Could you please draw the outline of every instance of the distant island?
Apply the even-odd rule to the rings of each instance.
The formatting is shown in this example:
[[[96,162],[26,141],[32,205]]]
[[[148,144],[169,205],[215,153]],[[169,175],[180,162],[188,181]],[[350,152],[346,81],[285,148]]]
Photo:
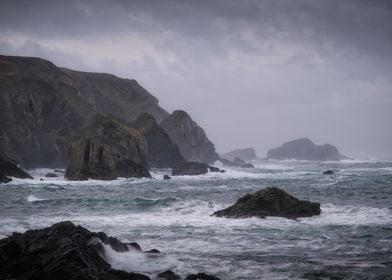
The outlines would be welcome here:
[[[300,138],[285,143],[280,146],[276,148],[270,149],[267,153],[267,159],[285,160],[286,159],[306,160],[315,161],[337,161],[345,159],[348,159],[348,157],[341,155],[336,147],[330,144],[318,145],[314,144],[309,138]]]

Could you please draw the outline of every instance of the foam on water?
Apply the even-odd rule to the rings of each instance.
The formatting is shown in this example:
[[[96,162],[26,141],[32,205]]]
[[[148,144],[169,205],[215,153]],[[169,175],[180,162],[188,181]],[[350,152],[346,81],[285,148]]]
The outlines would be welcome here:
[[[25,199],[29,202],[31,202],[44,201],[45,199],[37,197],[33,195],[30,195]]]

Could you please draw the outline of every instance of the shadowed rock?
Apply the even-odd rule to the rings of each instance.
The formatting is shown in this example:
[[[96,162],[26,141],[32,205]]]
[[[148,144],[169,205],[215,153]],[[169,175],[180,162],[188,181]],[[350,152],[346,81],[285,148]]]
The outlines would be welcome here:
[[[102,244],[108,244],[115,250],[120,252],[129,250],[125,244],[112,237],[108,237],[103,233],[93,233],[80,226],[76,226],[70,222],[60,222],[48,228],[37,230],[30,230],[22,234],[16,233],[7,238],[0,240],[0,279],[16,279],[49,280],[57,279],[64,280],[90,279],[115,280],[146,280],[151,279],[145,275],[134,273],[113,270],[103,257],[105,253],[104,248]],[[117,250],[119,246],[122,250]]]
[[[210,166],[204,163],[196,162],[181,162],[176,164],[175,164],[173,168],[172,169],[172,174],[173,176],[182,175],[200,175],[205,174],[209,172],[224,172],[224,170],[218,169],[220,168]]]
[[[148,163],[150,167],[163,168],[169,168],[173,167],[175,163],[186,161],[181,154],[176,144],[171,140],[169,136],[162,127],[157,124],[153,115],[148,113],[145,113],[140,116],[137,119],[132,125],[132,126],[140,131],[145,138],[147,142],[148,147],[146,156]]]
[[[173,272],[174,271],[169,270],[164,272],[163,272],[157,275],[158,280],[159,279],[172,280],[181,280],[181,277]]]
[[[260,190],[252,194],[249,193],[237,200],[235,204],[223,210],[216,211],[213,215],[220,217],[237,218],[243,218],[255,216],[257,217],[264,218],[268,216],[275,216],[295,219],[301,217],[309,217],[314,215],[318,215],[321,213],[320,204],[318,203],[307,201],[302,201],[286,193],[285,191],[275,187],[268,187],[268,188]]]
[[[207,137],[203,129],[184,111],[180,110],[174,112],[161,123],[161,125],[174,143],[176,143],[181,153],[186,160],[192,162],[212,163],[219,159],[219,155],[216,153],[214,145]]]
[[[0,183],[7,183],[11,181],[11,179],[7,177],[13,177],[23,179],[32,179],[33,177],[29,175],[29,174],[18,167],[12,162],[13,161],[3,154],[0,154]]]
[[[336,147],[329,144],[319,145],[315,145],[310,139],[306,138],[301,138],[288,142],[276,148],[269,150],[267,154],[267,159],[273,159],[282,160],[286,159],[307,160],[320,161],[335,160],[340,160],[348,158],[340,154]]]
[[[69,164],[66,171],[65,177],[70,180],[85,180],[89,178],[95,179],[106,180],[116,179],[118,177],[135,177],[139,178],[144,177],[152,178],[147,168],[147,163],[145,158],[146,148],[146,143],[144,137],[136,130],[112,118],[100,116],[96,118],[93,124],[84,130],[82,134],[71,144],[69,151]]]
[[[47,173],[45,176],[45,177],[50,178],[55,178],[59,176],[54,173]]]
[[[165,174],[163,177],[164,180],[169,180],[172,178],[170,176]]]
[[[220,279],[214,276],[203,273],[200,273],[196,274],[191,274],[186,277],[185,280],[220,280]]]
[[[323,174],[326,175],[330,175],[334,174],[334,171],[330,170],[326,170],[328,171],[324,171]]]

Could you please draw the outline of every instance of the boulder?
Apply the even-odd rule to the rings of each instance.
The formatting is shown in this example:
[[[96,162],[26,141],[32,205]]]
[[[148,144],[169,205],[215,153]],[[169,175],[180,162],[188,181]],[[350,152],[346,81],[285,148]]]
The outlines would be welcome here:
[[[55,178],[59,176],[54,173],[47,173],[45,176],[45,177],[50,178]]]
[[[249,193],[237,200],[235,204],[223,210],[216,211],[213,215],[220,217],[237,218],[243,218],[255,216],[257,217],[264,218],[268,216],[275,216],[293,219],[301,217],[309,217],[314,215],[318,215],[321,213],[320,204],[313,202],[300,200],[286,193],[285,191],[275,187],[268,187],[268,188],[260,190],[252,194]]]
[[[271,159],[282,160],[289,159],[304,160],[319,161],[338,160],[347,159],[347,157],[340,154],[337,148],[329,144],[320,145],[316,145],[308,138],[301,138],[288,142],[276,148],[269,150],[267,154],[267,159]]]
[[[0,128],[9,139],[9,147],[18,162],[26,168],[49,167],[53,168],[66,166],[67,160],[68,143],[86,126],[90,124],[95,115],[99,114],[119,118],[125,122],[132,122],[142,113],[149,112],[160,122],[169,115],[166,111],[159,106],[158,99],[153,96],[139,84],[136,80],[119,78],[113,75],[102,73],[88,73],[58,67],[49,61],[38,58],[0,55]]]
[[[5,178],[9,177],[13,177],[23,179],[33,179],[33,177],[26,172],[21,169],[9,158],[5,155],[4,154],[0,154],[0,175],[3,179],[4,184],[8,179]]]
[[[49,280],[57,279],[64,280],[78,280],[76,279],[89,280],[97,279],[106,280],[120,280],[125,279],[132,280],[146,280],[151,279],[145,275],[134,273],[129,273],[112,269],[110,265],[104,258],[105,252],[103,244],[107,244],[117,251],[116,247],[121,243],[124,250],[129,250],[126,245],[114,238],[109,238],[103,233],[97,233],[91,232],[80,226],[76,226],[70,222],[60,222],[48,228],[36,230],[30,230],[22,234],[16,233],[7,238],[0,240],[0,279],[16,279]]]
[[[169,180],[172,178],[170,176],[165,174],[163,177],[163,180]]]
[[[239,158],[246,162],[251,161],[257,159],[257,156],[254,149],[252,148],[245,148],[243,149],[237,149],[221,155],[222,158],[232,161],[236,158]]]
[[[181,154],[177,146],[171,139],[164,129],[158,125],[153,115],[148,113],[143,113],[145,114],[140,115],[137,119],[132,125],[134,128],[138,129],[145,138],[148,146],[146,158],[150,167],[163,168],[169,168],[173,167],[175,163],[186,161]]]
[[[214,276],[203,273],[200,273],[196,274],[191,274],[186,277],[185,280],[220,280],[220,279]]]
[[[164,272],[163,272],[157,275],[158,280],[159,279],[170,280],[181,280],[182,278],[178,275],[173,272],[174,271],[169,270]]]
[[[162,127],[170,137],[173,142],[176,143],[183,157],[188,161],[193,162],[212,163],[219,159],[219,155],[216,153],[214,144],[208,139],[204,131],[184,110],[176,110],[161,123]]]
[[[143,136],[136,130],[115,119],[98,115],[91,126],[87,127],[78,138],[73,141],[69,149],[69,163],[65,175],[68,180],[83,180],[90,179],[111,180],[120,177],[135,177],[139,178],[144,177],[151,178],[145,157],[147,144]]]
[[[215,167],[210,166],[204,163],[196,162],[180,162],[175,165],[172,169],[172,174],[173,176],[182,175],[198,175],[205,174],[209,172],[219,172],[224,173],[225,171]]]
[[[324,171],[323,174],[326,175],[330,175],[334,174],[334,171],[330,170],[326,170],[328,171]]]

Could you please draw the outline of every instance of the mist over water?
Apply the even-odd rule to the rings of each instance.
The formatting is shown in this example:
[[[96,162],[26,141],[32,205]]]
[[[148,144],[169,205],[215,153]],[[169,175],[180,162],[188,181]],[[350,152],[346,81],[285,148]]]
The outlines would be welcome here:
[[[340,162],[259,161],[254,163],[256,169],[230,169],[224,174],[214,173],[198,176],[180,176],[163,181],[162,176],[171,170],[153,170],[153,179],[120,179],[113,181],[101,181],[69,182],[62,178],[43,178],[48,169],[31,171],[36,180],[14,180],[10,184],[2,186],[0,198],[0,236],[5,237],[13,232],[45,227],[62,220],[70,220],[93,231],[103,231],[124,241],[139,243],[144,250],[155,248],[163,252],[158,256],[141,254],[137,252],[117,253],[106,247],[105,257],[115,268],[128,271],[151,272],[151,276],[166,269],[171,269],[182,275],[202,271],[215,275],[223,279],[317,279],[321,277],[343,279],[388,279],[392,273],[392,161],[386,160],[349,160]],[[209,216],[215,211],[231,205],[240,197],[249,192],[253,192],[267,186],[279,186],[297,198],[320,202],[322,211],[321,216],[291,220],[274,217],[266,218],[228,219]],[[328,176],[321,173],[328,169],[334,170],[336,174]]]

